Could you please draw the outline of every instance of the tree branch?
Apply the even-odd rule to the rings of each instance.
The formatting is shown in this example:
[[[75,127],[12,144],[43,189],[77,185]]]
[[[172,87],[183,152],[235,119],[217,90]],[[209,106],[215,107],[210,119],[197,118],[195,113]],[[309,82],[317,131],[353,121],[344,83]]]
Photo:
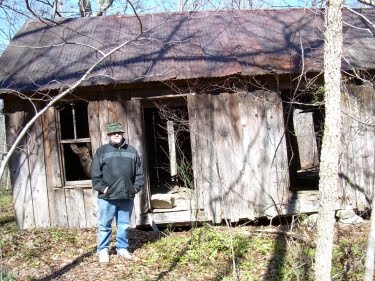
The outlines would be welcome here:
[[[358,0],[358,2],[368,5],[375,7],[375,1],[371,0]]]
[[[104,2],[101,6],[100,4],[100,9],[96,15],[98,16],[102,16],[112,5],[113,4],[113,0],[107,0],[102,2]]]
[[[107,58],[111,56],[114,53],[130,43],[138,40],[144,33],[144,32],[140,32],[138,35],[131,39],[130,39],[116,47],[107,53],[88,69],[81,78],[59,94],[50,100],[47,105],[38,112],[36,114],[25,126],[21,131],[12,145],[3,161],[2,162],[0,168],[0,178],[2,177],[6,166],[15,150],[22,139],[26,134],[31,127],[39,117],[43,115],[47,110],[60,100],[67,95],[71,93],[78,87],[87,79],[91,76],[90,75],[97,66]],[[148,32],[166,23],[167,22],[163,22],[152,27],[145,31]],[[2,89],[8,92],[12,90],[6,89]]]

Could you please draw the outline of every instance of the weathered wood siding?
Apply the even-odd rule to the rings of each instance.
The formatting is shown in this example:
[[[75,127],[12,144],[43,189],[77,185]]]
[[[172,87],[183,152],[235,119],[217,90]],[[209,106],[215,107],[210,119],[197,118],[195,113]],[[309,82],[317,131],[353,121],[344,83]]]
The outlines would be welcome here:
[[[294,109],[293,112],[293,119],[295,134],[297,139],[300,164],[300,169],[307,169],[319,166],[319,155],[316,136],[314,123],[313,116],[313,112],[305,112],[300,109]]]
[[[0,164],[4,158],[7,151],[6,134],[5,121],[5,117],[2,110],[3,110],[4,104],[3,99],[0,99],[0,110],[1,108],[0,115]],[[0,189],[10,190],[11,186],[11,185],[8,166],[7,166],[4,171],[2,176],[0,179]]]
[[[340,166],[340,178],[339,199],[343,205],[351,206],[360,210],[370,207],[374,195],[375,147],[375,129],[373,119],[375,115],[375,92],[373,88],[369,86],[357,86],[349,85],[343,94],[342,101],[342,110],[343,114],[342,119],[341,151]]]
[[[142,224],[142,218],[141,214],[146,212],[150,209],[149,202],[149,188],[147,178],[148,180],[147,159],[144,145],[143,126],[143,115],[142,108],[140,100],[129,100],[122,104],[122,108],[126,114],[124,114],[124,121],[127,125],[128,135],[128,142],[136,148],[143,163],[144,167],[145,184],[143,188],[136,196],[134,202],[134,210],[132,219],[133,223],[138,224]]]
[[[9,163],[10,170],[13,189],[13,203],[17,222],[20,228],[46,227],[50,226],[50,222],[48,202],[48,192],[47,188],[43,146],[43,137],[41,120],[39,119],[30,129],[28,133],[21,141],[16,152]],[[7,135],[8,145],[12,144],[19,133],[30,117],[30,113],[24,105],[19,104],[7,109]]]
[[[30,182],[30,177],[27,152],[27,138],[23,138],[18,147],[17,151],[15,152],[10,160],[9,165],[12,186],[13,204],[17,223],[21,229],[26,228],[31,228],[35,227],[34,211],[32,203],[32,198]],[[22,128],[26,124],[27,118],[27,113],[23,110],[22,106],[14,106],[13,109],[8,111],[6,117],[6,123],[7,141],[9,146],[13,143]]]
[[[233,94],[223,93],[219,95],[197,95],[188,97],[193,157],[194,175],[199,198],[199,204],[204,207],[207,216],[218,222],[225,218],[234,221],[244,218],[251,219],[258,216],[268,215],[272,216],[277,215],[288,201],[288,170],[286,148],[284,136],[284,125],[281,99],[277,94],[263,91],[258,91],[251,93]]]
[[[254,92],[188,95],[188,104],[197,208],[196,212],[189,210],[175,214],[169,213],[155,214],[157,223],[164,223],[193,220],[208,220],[216,222],[228,219],[234,222],[243,219],[252,219],[257,217],[317,210],[317,198],[310,194],[300,197],[296,193],[289,199],[289,174],[282,100],[275,92],[256,91]],[[61,168],[61,161],[58,151],[58,116],[52,107],[35,124],[19,146],[19,150],[13,156],[9,164],[13,189],[13,198],[17,222],[21,228],[48,227],[95,227],[97,223],[97,208],[96,193],[88,186],[63,187]],[[345,203],[361,210],[369,206],[374,194],[375,128],[364,123],[371,123],[374,115],[374,91],[371,87],[361,86],[350,86],[343,99],[343,122],[339,190],[339,197],[338,207]],[[106,126],[108,122],[119,121],[123,123],[129,142],[137,148],[143,160],[147,179],[147,160],[144,148],[142,99],[126,100],[122,94],[98,93],[97,97],[91,96],[88,106],[88,119],[93,154],[100,145],[107,143]],[[33,112],[22,105],[12,106],[11,110],[7,109],[7,140],[10,145]],[[148,223],[147,215],[143,215],[149,210],[149,187],[146,185],[144,190],[136,197],[133,218],[133,226]]]
[[[43,116],[43,130],[47,186],[48,184],[48,202],[51,221],[51,226],[67,227],[74,228],[95,227],[97,224],[98,209],[97,204],[97,192],[93,190],[88,186],[76,186],[72,188],[62,188],[63,184],[60,173],[61,163],[58,153],[58,145],[56,131],[56,111],[51,107]],[[132,145],[136,147],[142,158],[145,154],[143,149],[142,110],[140,101],[135,101],[120,99],[120,95],[107,95],[103,92],[101,96],[107,97],[104,99],[90,100],[88,106],[88,113],[89,129],[93,156],[99,146],[108,142],[108,138],[106,134],[106,127],[108,122],[122,122],[125,131],[125,136]],[[147,188],[135,198],[135,207],[132,220],[134,225],[141,220],[139,214],[145,211],[144,206],[147,206]],[[41,225],[37,224],[34,226],[38,227]]]
[[[40,227],[50,227],[50,218],[48,202],[48,193],[46,177],[46,166],[44,154],[44,147],[42,119],[38,118],[30,129],[27,135],[27,143],[29,152],[28,156],[30,179],[31,190],[32,198],[32,202],[34,210],[35,226]]]

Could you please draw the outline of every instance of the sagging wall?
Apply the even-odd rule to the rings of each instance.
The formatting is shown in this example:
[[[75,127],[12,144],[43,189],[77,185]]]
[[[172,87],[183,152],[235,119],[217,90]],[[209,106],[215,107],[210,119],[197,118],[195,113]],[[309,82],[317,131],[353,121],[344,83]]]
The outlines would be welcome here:
[[[372,86],[366,85],[357,86],[353,85],[348,85],[342,95],[342,123],[341,146],[340,168],[339,179],[340,186],[339,191],[339,199],[342,205],[355,208],[362,210],[369,208],[374,197],[375,149],[375,129],[374,125],[375,107],[375,92]]]
[[[281,213],[288,213],[288,190],[289,186],[288,163],[284,133],[284,124],[281,98],[274,92],[257,91],[250,93],[222,93],[217,95],[205,94],[187,96],[188,104],[194,175],[199,209],[204,211],[206,219],[217,222],[225,218],[234,222],[244,218],[250,219],[261,216],[274,216]],[[96,198],[91,189],[77,186],[69,188],[62,188],[63,183],[60,174],[60,159],[57,151],[56,124],[56,111],[52,107],[34,125],[19,146],[20,150],[12,158],[9,164],[12,180],[14,205],[17,222],[21,228],[48,227],[96,227],[97,219]],[[374,185],[374,127],[364,125],[374,116],[374,92],[372,88],[352,86],[343,98],[343,117],[341,169],[339,191],[340,199],[360,209],[368,207],[372,198]],[[88,108],[89,126],[93,154],[99,146],[107,141],[105,127],[108,122],[117,120],[126,124],[126,134],[143,156],[147,174],[147,161],[144,150],[142,126],[142,100],[125,100],[118,96],[106,97],[101,93],[96,99],[89,101]],[[32,111],[23,105],[12,105],[7,110],[7,139],[10,145],[21,128],[25,125]],[[147,212],[147,201],[148,192],[146,187],[145,191],[137,198],[133,221],[138,225],[147,223],[140,214]]]
[[[61,158],[58,152],[57,124],[57,117],[55,108],[49,108],[45,114],[35,122],[20,144],[17,152],[13,156],[9,164],[13,189],[13,200],[17,223],[21,229],[44,227],[61,227],[78,228],[93,227],[97,225],[97,213],[96,194],[89,185],[64,186],[61,174]],[[99,99],[89,101],[88,108],[90,134],[93,154],[100,145],[108,142],[106,134],[106,122],[118,121],[123,122],[125,130],[131,144],[137,148],[143,157],[142,128],[142,118],[140,101],[122,100],[117,95],[106,98],[103,94]],[[24,105],[16,106],[12,105],[7,108],[7,135],[8,145],[12,144],[19,132],[31,117],[32,109]],[[141,204],[142,197],[148,195],[147,191],[136,196],[133,223],[142,223],[139,214],[147,210],[147,204]]]
[[[274,216],[281,213],[288,200],[288,193],[289,181],[282,103],[280,96],[274,92],[260,91],[255,92],[231,93],[222,93],[218,95],[197,95],[188,97],[189,111],[193,157],[193,167],[198,196],[199,205],[213,221],[218,222],[225,218],[234,222],[244,218],[251,219],[261,216]]]
[[[274,93],[262,91],[252,93],[222,93],[218,95],[205,94],[188,97],[188,103],[193,159],[193,164],[199,209],[204,210],[206,219],[218,222],[225,218],[236,221],[242,218],[252,218],[263,215],[277,215],[281,208],[287,201],[288,185],[287,160],[284,136],[282,105],[280,97]],[[12,174],[16,184],[14,190],[22,195],[14,197],[18,222],[21,228],[56,226],[61,227],[94,227],[97,220],[96,197],[90,188],[75,186],[65,189],[60,174],[60,163],[56,133],[56,111],[51,107],[34,126],[27,141],[38,142],[29,155],[19,154],[12,158],[14,165],[19,166],[19,173],[29,175],[25,177]],[[138,149],[142,156],[146,155],[144,151],[142,124],[142,109],[141,100],[124,100],[117,96],[106,97],[99,94],[96,99],[88,102],[88,115],[91,142],[93,154],[100,145],[107,142],[106,123],[113,121],[119,121],[126,125],[126,133],[130,143]],[[141,213],[147,212],[147,199],[148,193],[147,188],[136,200],[136,207],[133,218],[136,224],[143,224]],[[8,127],[21,127],[24,123],[26,112],[13,112],[9,117]],[[29,181],[36,178],[40,181],[36,187]],[[29,168],[38,166],[39,172]],[[38,155],[38,159],[32,160],[33,155]],[[147,159],[144,159],[145,165],[147,173]]]
[[[46,227],[50,226],[50,222],[48,202],[48,194],[46,180],[42,132],[41,120],[39,118],[19,144],[16,151],[10,160],[9,165],[12,186],[13,202],[17,224],[22,228]],[[6,106],[6,128],[8,145],[13,143],[15,139],[24,126],[31,119],[31,108],[28,106],[19,102],[10,106]]]

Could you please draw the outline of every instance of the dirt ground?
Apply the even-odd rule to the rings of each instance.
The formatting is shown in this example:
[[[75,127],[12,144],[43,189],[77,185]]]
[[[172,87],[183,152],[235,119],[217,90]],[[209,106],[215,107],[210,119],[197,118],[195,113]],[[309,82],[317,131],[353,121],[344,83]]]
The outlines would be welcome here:
[[[0,211],[0,264],[1,280],[137,280],[203,280],[234,280],[231,272],[232,264],[229,253],[223,245],[228,244],[225,226],[209,226],[206,230],[212,230],[211,236],[196,235],[201,241],[192,242],[192,230],[179,228],[167,229],[160,233],[149,230],[131,229],[129,233],[130,249],[139,260],[135,261],[124,260],[116,255],[113,248],[110,253],[110,263],[105,266],[99,265],[96,250],[96,229],[55,229],[17,230],[11,208],[2,207]],[[313,258],[312,246],[308,241],[313,241],[313,230],[306,228],[292,230],[299,235],[295,237],[282,234],[281,230],[285,230],[285,225],[273,226],[249,226],[233,228],[242,232],[246,238],[238,243],[239,250],[235,257],[240,274],[237,280],[312,280],[310,275]],[[369,230],[369,220],[362,225],[342,227],[336,225],[335,236],[333,280],[363,280],[364,260]],[[306,242],[297,237],[308,238]],[[301,273],[295,272],[301,269]]]

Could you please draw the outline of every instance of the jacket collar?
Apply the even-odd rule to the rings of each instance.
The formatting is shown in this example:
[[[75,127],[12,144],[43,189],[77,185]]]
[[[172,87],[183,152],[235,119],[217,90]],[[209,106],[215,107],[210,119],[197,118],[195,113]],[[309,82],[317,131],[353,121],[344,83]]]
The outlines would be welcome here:
[[[110,141],[109,143],[112,147],[119,148],[125,148],[125,150],[127,146],[125,138],[123,138],[123,140],[121,144],[115,144]]]

